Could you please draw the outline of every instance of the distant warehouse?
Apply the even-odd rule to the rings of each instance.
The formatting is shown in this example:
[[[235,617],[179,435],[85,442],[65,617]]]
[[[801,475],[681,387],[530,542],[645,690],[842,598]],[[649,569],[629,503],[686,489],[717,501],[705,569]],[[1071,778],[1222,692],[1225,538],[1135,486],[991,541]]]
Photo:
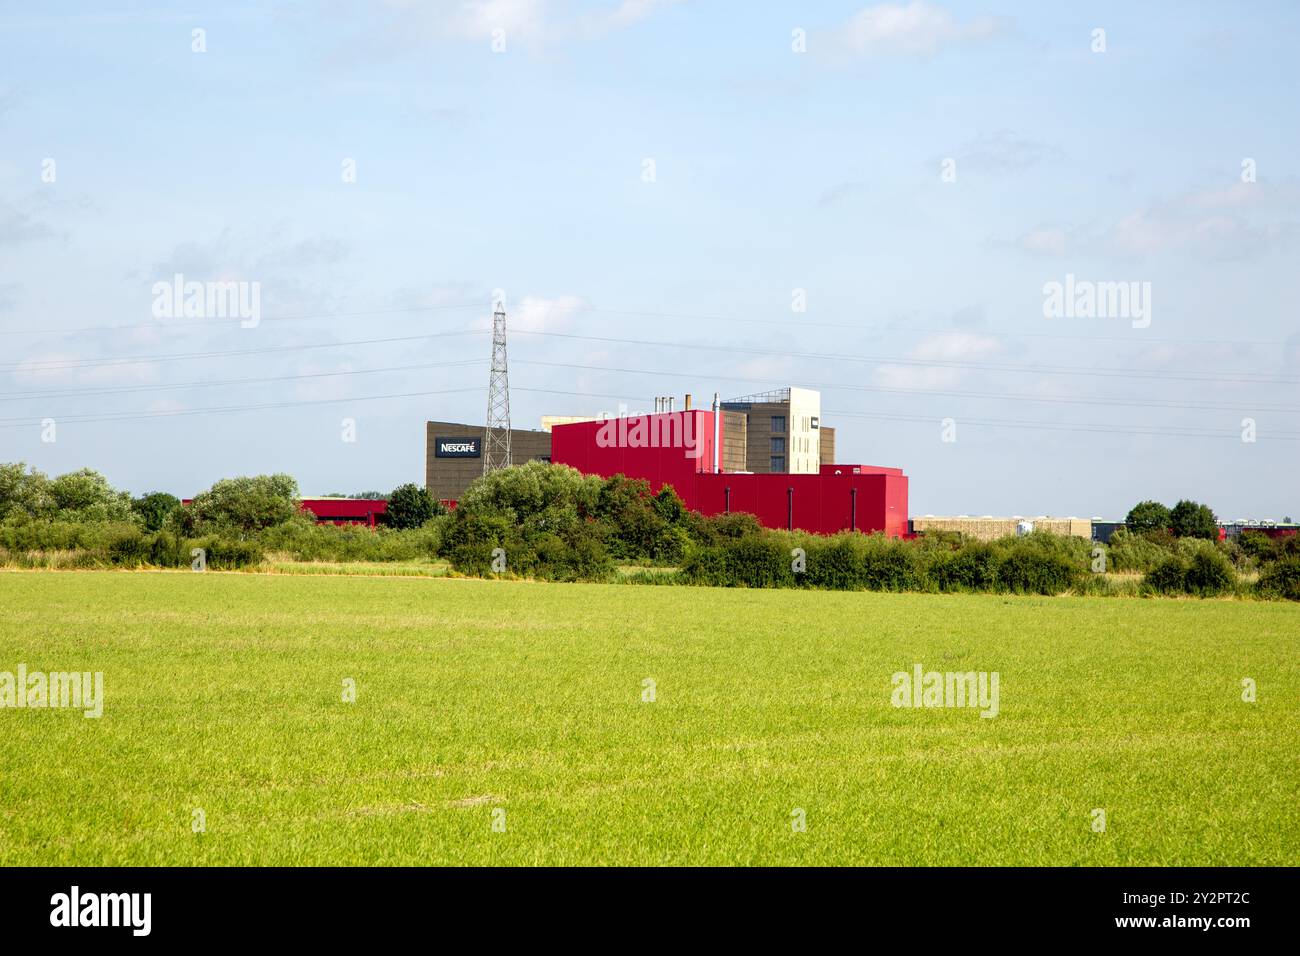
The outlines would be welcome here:
[[[1038,530],[1064,536],[1073,536],[1089,539],[1093,537],[1092,520],[1083,518],[1042,516],[1034,517],[1006,517],[928,516],[912,518],[909,523],[912,532],[918,534],[930,531],[960,532],[964,536],[979,540],[988,541]]]

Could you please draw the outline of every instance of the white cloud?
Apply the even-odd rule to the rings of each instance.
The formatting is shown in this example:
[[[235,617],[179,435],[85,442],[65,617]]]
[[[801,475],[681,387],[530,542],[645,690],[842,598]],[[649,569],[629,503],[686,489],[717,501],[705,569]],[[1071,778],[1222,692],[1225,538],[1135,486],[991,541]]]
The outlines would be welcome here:
[[[946,10],[920,0],[905,5],[886,3],[864,8],[852,16],[832,38],[832,44],[844,52],[857,56],[901,55],[906,56],[932,56],[944,47],[960,43],[990,39],[1005,31],[1006,22],[1001,18],[984,16],[960,23]]]
[[[1061,158],[1064,154],[1058,147],[1022,136],[1011,130],[1002,129],[989,134],[983,133],[965,144],[954,154],[959,172],[972,170],[990,174],[1012,174],[1021,172],[1041,162]],[[930,165],[937,166],[943,157],[935,157]]]
[[[1257,257],[1300,239],[1300,189],[1292,183],[1273,185],[1237,183],[1229,186],[1190,190],[1124,215],[1097,231],[1051,225],[1039,226],[1015,239],[1011,244],[1030,254],[1053,256],[1078,255],[1135,258],[1171,252],[1194,255],[1204,259],[1235,260]]]
[[[1016,240],[1016,244],[1025,251],[1036,254],[1049,255],[1062,255],[1069,251],[1071,244],[1071,236],[1068,230],[1059,227],[1047,226],[1040,226],[1024,234]]]
[[[524,331],[553,331],[566,327],[574,314],[587,306],[586,300],[578,296],[566,295],[553,298],[534,296],[525,296],[512,306],[508,304],[506,308],[508,329]],[[491,317],[487,316],[482,322],[487,328],[491,328]]]
[[[952,362],[964,362],[979,361],[996,355],[1002,351],[1002,343],[995,337],[965,332],[949,332],[927,337],[911,349],[906,357],[917,361]],[[877,384],[893,388],[930,389],[956,386],[971,370],[957,367],[913,365],[886,365],[878,368],[875,375]]]
[[[456,39],[489,41],[497,31],[503,31],[507,49],[516,44],[533,49],[555,45],[574,38],[592,39],[646,20],[655,14],[685,0],[625,0],[614,8],[582,13],[573,13],[568,5],[550,0],[383,0],[393,18],[392,27],[406,39]]]

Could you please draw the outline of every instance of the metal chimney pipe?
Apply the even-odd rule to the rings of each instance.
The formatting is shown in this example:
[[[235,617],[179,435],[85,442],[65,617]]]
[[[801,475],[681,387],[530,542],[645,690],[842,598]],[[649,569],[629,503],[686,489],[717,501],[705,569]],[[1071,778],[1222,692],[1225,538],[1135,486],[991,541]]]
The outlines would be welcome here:
[[[720,473],[720,436],[721,430],[720,425],[721,419],[720,398],[719,393],[715,392],[713,400],[714,435],[713,448],[713,459],[714,473]]]
[[[688,411],[691,410],[692,404],[692,397],[690,393],[686,393],[684,399],[684,410]]]

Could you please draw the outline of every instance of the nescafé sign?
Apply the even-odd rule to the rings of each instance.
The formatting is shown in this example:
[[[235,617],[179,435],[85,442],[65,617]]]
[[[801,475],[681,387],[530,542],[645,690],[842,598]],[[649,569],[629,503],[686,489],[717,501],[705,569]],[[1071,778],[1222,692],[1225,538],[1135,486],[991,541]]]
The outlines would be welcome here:
[[[472,438],[461,437],[445,438],[435,438],[435,457],[444,458],[476,458],[482,456],[480,447],[481,439],[476,437]]]

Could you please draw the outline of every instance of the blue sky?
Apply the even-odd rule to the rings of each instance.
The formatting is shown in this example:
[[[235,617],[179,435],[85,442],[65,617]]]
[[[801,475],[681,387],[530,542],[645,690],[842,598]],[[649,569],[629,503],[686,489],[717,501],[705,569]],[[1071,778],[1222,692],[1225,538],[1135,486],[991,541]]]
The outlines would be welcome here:
[[[734,395],[786,384],[819,387],[841,461],[902,466],[910,476],[912,513],[1122,515],[1137,498],[1202,498],[1224,517],[1300,517],[1300,326],[1293,283],[1300,244],[1299,8],[1289,4],[1126,4],[567,2],[556,1],[0,4],[0,456],[54,472],[94,466],[123,488],[191,494],[228,475],[287,470],[311,493],[384,489],[423,476],[424,420],[483,420],[492,290],[507,295],[514,425],[537,428],[539,416],[650,408],[655,394]],[[189,280],[258,282],[261,322],[156,319],[152,287],[180,272]],[[1150,283],[1150,325],[1114,317],[1045,318],[1044,283],[1083,281]],[[342,419],[355,420],[356,442],[343,442]],[[1243,419],[1254,420],[1257,441],[1242,441]]]

